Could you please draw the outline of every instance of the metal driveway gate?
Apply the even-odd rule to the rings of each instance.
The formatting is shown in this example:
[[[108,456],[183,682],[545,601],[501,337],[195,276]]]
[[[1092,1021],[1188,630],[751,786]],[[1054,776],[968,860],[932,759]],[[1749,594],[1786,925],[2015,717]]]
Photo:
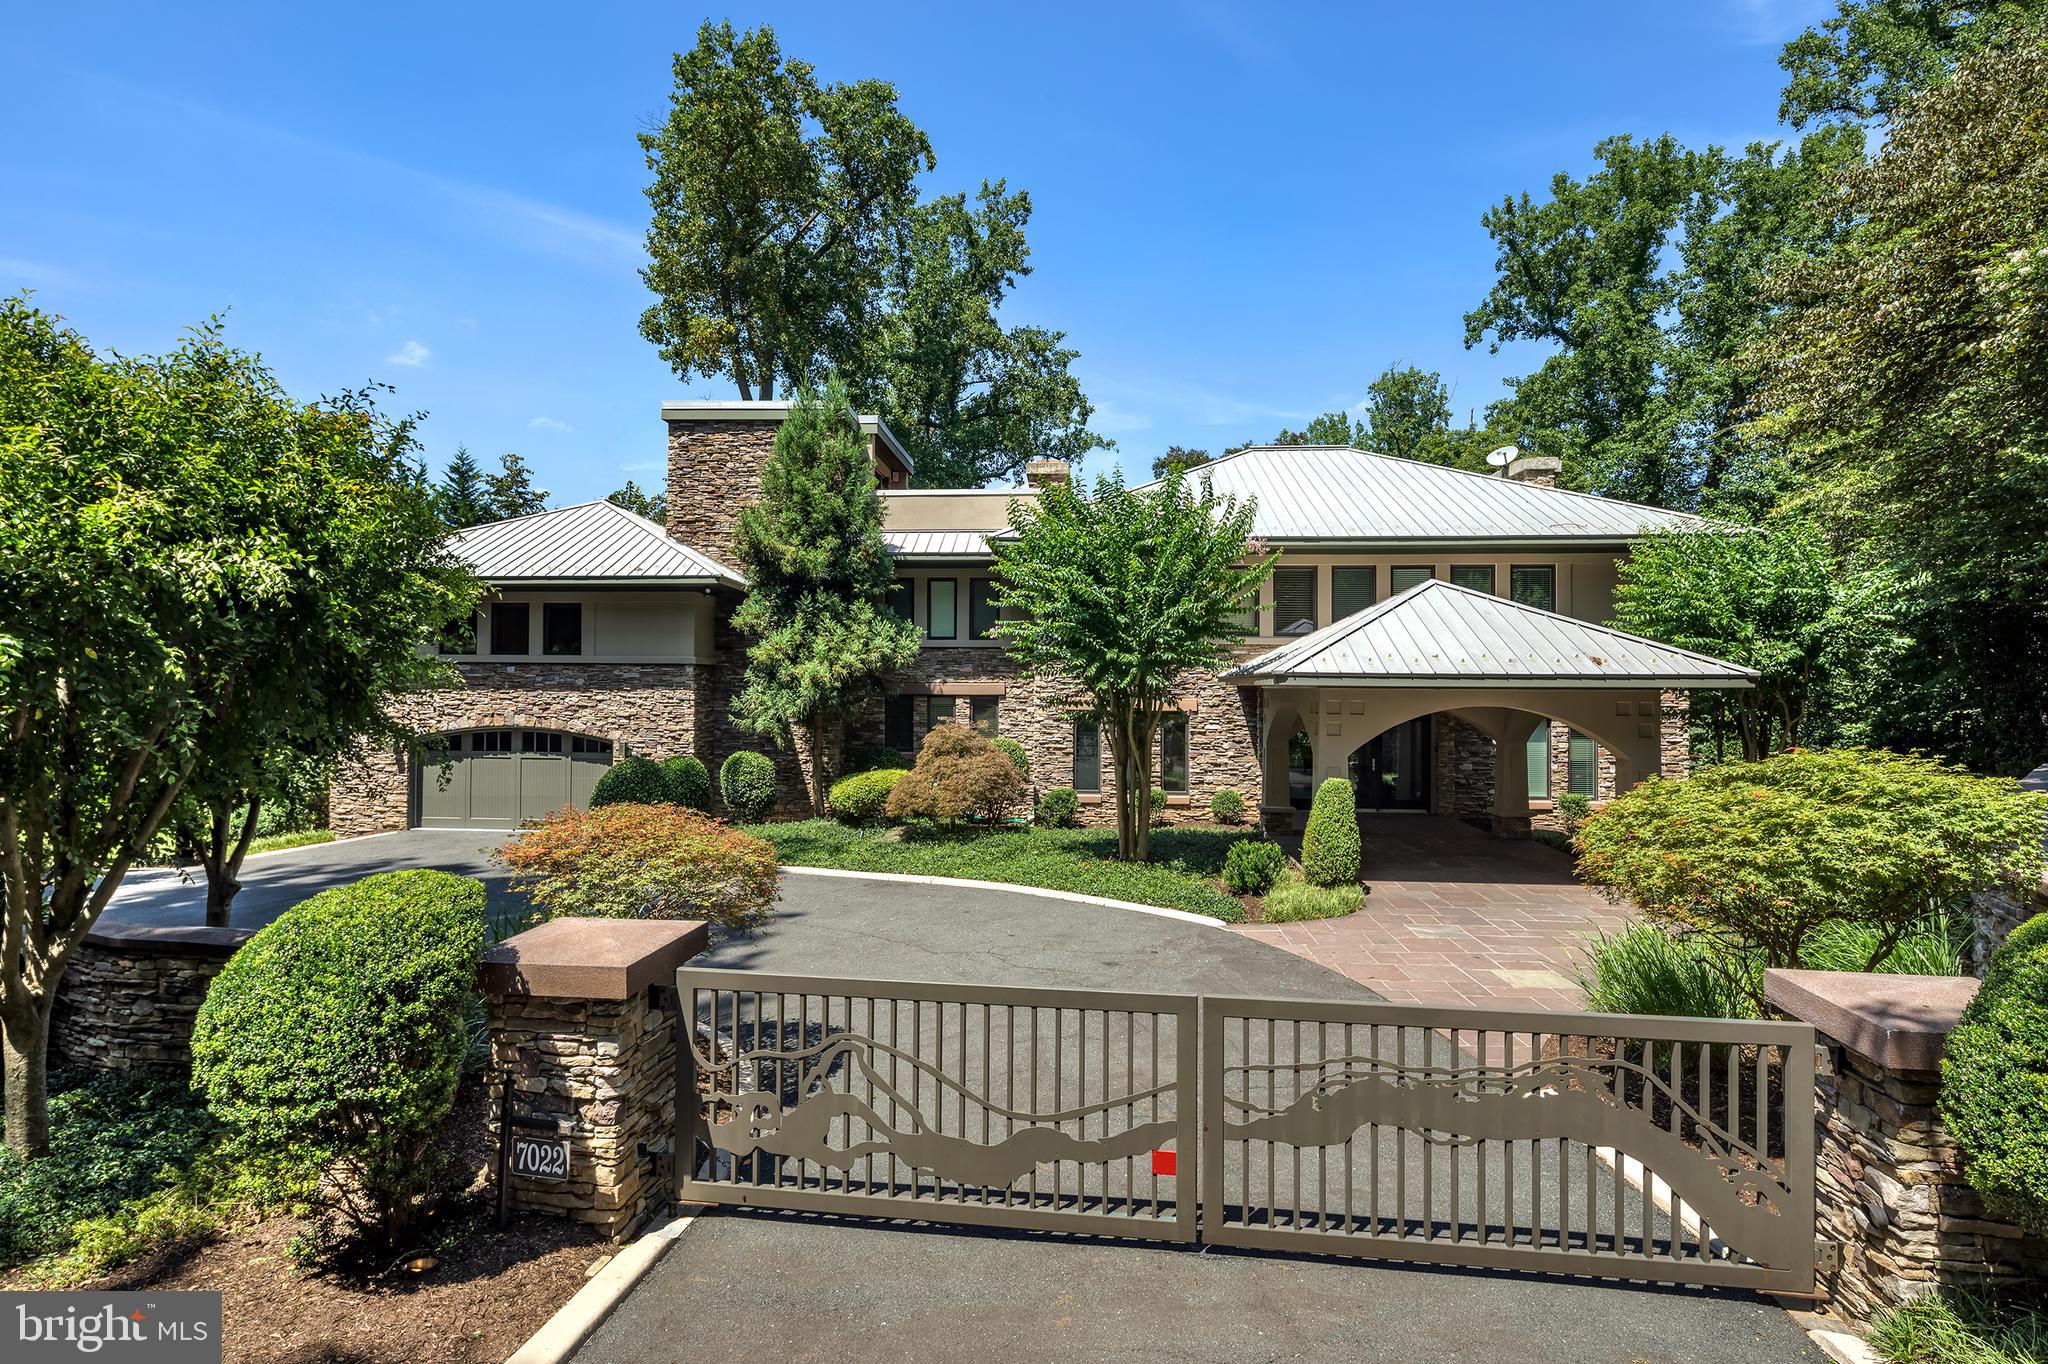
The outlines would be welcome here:
[[[680,1198],[692,1201],[1010,1226],[1181,1241],[1195,1238],[1197,999],[1189,996],[851,980],[684,968],[677,973],[683,1046],[679,1048]],[[700,1166],[691,1158],[693,1138],[712,1153]]]
[[[683,1200],[1192,1241],[1212,1243],[1809,1294],[1814,1286],[1813,1030],[1799,1024],[886,982],[682,968],[678,1194]]]
[[[1814,1288],[1813,1030],[1800,1024],[1323,1002],[1203,999],[1203,1239],[1212,1243],[1804,1293]]]

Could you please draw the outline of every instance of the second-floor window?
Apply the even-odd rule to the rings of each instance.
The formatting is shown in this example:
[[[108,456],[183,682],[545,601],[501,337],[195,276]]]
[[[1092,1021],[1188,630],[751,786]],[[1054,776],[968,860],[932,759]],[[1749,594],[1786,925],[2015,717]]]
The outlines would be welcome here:
[[[1373,605],[1376,598],[1376,569],[1371,566],[1348,566],[1332,568],[1333,619],[1341,620]]]
[[[582,604],[577,602],[549,602],[542,605],[542,654],[549,656],[575,656],[582,654]]]
[[[992,638],[991,630],[998,618],[998,610],[995,599],[993,580],[988,578],[970,578],[969,583],[969,615],[970,639],[983,640]]]
[[[928,638],[950,640],[958,637],[957,609],[958,605],[958,581],[950,578],[931,578],[927,584],[927,618],[926,633]]]
[[[523,602],[496,602],[490,607],[490,652],[495,655],[526,656],[529,652],[529,629],[530,605]]]
[[[1273,630],[1276,635],[1303,635],[1311,633],[1317,628],[1316,609],[1317,570],[1312,567],[1282,567],[1275,570],[1273,577],[1275,607],[1273,618]]]
[[[478,624],[475,612],[448,623],[443,630],[438,643],[438,651],[445,655],[473,655],[477,652],[478,638]]]
[[[1430,580],[1434,575],[1433,567],[1426,565],[1402,565],[1391,567],[1389,571],[1389,595],[1397,595]]]
[[[1557,611],[1556,570],[1553,565],[1517,565],[1510,568],[1510,598],[1516,602],[1547,611]]]
[[[1453,565],[1450,569],[1450,581],[1457,586],[1492,595],[1495,590],[1495,569],[1492,564],[1477,565]]]
[[[893,579],[889,587],[886,600],[887,607],[907,621],[914,619],[915,584],[910,578]]]

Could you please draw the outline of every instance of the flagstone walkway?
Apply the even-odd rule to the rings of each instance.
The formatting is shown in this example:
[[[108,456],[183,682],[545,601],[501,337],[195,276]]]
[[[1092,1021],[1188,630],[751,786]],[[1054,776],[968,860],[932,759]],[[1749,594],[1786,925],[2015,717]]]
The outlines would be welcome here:
[[[1331,968],[1395,1002],[1555,1010],[1584,1009],[1576,975],[1589,936],[1625,925],[1629,916],[1575,880],[1567,854],[1535,842],[1497,839],[1448,816],[1388,816],[1362,818],[1365,879],[1371,891],[1365,910],[1346,918],[1273,926],[1247,925],[1234,930]]]

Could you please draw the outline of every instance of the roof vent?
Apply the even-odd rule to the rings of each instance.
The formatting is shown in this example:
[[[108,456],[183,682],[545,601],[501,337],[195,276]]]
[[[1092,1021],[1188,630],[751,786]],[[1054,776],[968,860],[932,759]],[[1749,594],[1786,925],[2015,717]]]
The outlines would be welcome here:
[[[1027,487],[1042,488],[1052,485],[1067,485],[1072,481],[1068,461],[1051,458],[1038,458],[1026,462],[1025,471]]]

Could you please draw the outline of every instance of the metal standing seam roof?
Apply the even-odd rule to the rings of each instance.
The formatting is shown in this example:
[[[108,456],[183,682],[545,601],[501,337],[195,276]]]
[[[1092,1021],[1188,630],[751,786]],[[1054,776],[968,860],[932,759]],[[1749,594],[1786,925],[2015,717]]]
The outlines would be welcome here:
[[[745,586],[743,577],[668,535],[662,526],[608,501],[598,500],[466,528],[452,537],[451,550],[479,578],[492,583],[590,581]]]
[[[1254,535],[1280,541],[1532,541],[1613,543],[1661,530],[1714,528],[1718,523],[1693,515],[1340,446],[1267,446],[1247,448],[1188,471],[1190,479],[1206,478],[1217,493],[1257,499]]]
[[[1485,686],[1524,684],[1570,687],[1630,685],[1738,688],[1753,686],[1758,674],[1736,665],[1434,578],[1225,672],[1223,677],[1286,684]]]
[[[953,559],[990,557],[988,539],[991,532],[984,531],[884,530],[881,538],[892,559]]]

